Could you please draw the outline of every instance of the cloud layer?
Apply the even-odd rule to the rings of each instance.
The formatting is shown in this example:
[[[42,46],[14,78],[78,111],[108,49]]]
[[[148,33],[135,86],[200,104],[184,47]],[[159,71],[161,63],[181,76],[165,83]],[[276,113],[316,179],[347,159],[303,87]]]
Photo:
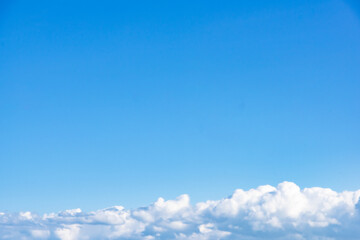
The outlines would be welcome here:
[[[113,207],[92,212],[83,212],[79,209],[68,210],[57,213],[45,214],[41,216],[28,212],[22,212],[14,214],[0,212],[0,239],[57,239],[64,240],[87,239],[190,239],[198,240],[213,239],[241,239],[245,240],[270,239],[312,239],[317,240],[324,239],[347,239],[352,240],[359,239],[360,233],[360,202],[359,204],[360,190],[352,192],[347,191],[339,193],[325,188],[310,188],[300,189],[296,184],[289,182],[284,182],[275,187],[267,185],[246,191],[239,189],[234,192],[232,196],[216,201],[207,201],[191,205],[189,195],[182,195],[174,200],[165,201],[162,197],[149,206],[132,210],[127,210],[120,206]]]

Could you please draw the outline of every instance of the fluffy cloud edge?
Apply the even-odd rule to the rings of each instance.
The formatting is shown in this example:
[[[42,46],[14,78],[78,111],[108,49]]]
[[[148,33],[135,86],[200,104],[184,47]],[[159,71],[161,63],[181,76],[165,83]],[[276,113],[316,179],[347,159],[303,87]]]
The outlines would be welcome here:
[[[79,209],[66,210],[61,212],[38,215],[31,212],[8,213],[0,212],[0,239],[58,239],[62,240],[89,239],[201,239],[207,240],[216,239],[310,239],[359,239],[360,233],[360,202],[359,204],[360,190],[339,192],[326,188],[315,187],[302,189],[293,182],[283,182],[276,186],[264,185],[254,189],[246,190],[238,189],[229,197],[218,200],[211,200],[191,205],[189,196],[185,194],[173,200],[160,199],[146,207],[128,210],[121,206],[117,206],[90,212],[83,212]]]

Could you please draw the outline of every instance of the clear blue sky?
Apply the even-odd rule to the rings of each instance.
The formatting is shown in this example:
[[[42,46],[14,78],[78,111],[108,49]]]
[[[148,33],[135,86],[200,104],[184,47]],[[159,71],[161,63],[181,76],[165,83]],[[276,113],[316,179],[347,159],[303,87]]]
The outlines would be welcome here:
[[[0,210],[16,211],[25,210],[44,212],[79,207],[88,211],[118,204],[130,208],[146,205],[159,197],[172,198],[187,192],[194,202],[209,199],[218,199],[231,193],[234,189],[255,187],[261,184],[276,184],[284,180],[293,181],[302,187],[322,186],[340,190],[360,189],[360,5],[355,1],[327,0],[228,1],[1,1],[0,6]]]

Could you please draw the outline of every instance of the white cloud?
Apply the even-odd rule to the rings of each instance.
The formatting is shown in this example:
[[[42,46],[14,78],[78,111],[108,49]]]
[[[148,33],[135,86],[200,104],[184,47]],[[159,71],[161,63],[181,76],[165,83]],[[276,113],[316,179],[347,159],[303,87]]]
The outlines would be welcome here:
[[[48,230],[43,230],[33,229],[35,230],[30,230],[31,232],[31,236],[35,239],[48,239],[50,236],[50,231]]]
[[[55,234],[59,239],[64,240],[75,240],[79,238],[80,232],[80,226],[77,224],[73,224],[71,225],[67,225],[61,228],[57,228],[55,231]]]
[[[0,212],[0,239],[58,239],[62,240],[89,239],[197,239],[209,240],[214,239],[279,239],[346,239],[351,240],[359,239],[360,233],[360,205],[359,201],[360,191],[338,193],[330,189],[320,188],[310,188],[300,189],[296,184],[289,182],[284,182],[275,187],[267,185],[246,191],[239,189],[234,192],[232,196],[216,201],[208,201],[191,205],[189,195],[182,195],[174,200],[165,200],[161,198],[149,206],[130,211],[118,206],[91,212],[83,212],[79,209],[68,210],[58,213],[45,214],[40,216],[30,212],[10,213]]]

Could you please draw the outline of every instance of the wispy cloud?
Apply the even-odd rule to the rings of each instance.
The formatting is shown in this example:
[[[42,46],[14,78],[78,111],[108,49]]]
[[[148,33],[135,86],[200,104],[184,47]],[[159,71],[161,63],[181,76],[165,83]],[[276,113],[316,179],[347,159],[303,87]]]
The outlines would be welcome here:
[[[68,210],[58,213],[45,214],[41,216],[29,212],[11,213],[0,213],[0,239],[59,239],[63,240],[84,239],[206,239],[326,239],[359,239],[360,233],[360,206],[359,202],[360,190],[352,192],[347,191],[339,193],[329,189],[316,187],[301,189],[295,184],[290,182],[284,182],[275,187],[267,185],[246,191],[239,189],[234,192],[232,196],[216,201],[207,201],[191,205],[189,195],[182,195],[174,200],[165,201],[162,197],[149,206],[132,210],[127,210],[120,206],[113,207],[92,212],[83,212],[79,209]]]

